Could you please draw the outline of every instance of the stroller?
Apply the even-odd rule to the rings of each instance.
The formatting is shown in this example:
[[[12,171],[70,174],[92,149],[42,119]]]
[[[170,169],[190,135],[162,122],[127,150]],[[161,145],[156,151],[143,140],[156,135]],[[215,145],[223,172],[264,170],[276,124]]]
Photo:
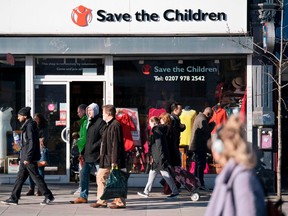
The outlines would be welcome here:
[[[176,181],[177,182],[178,182],[187,190],[191,193],[191,200],[194,201],[198,201],[200,197],[200,195],[197,191],[197,190],[200,186],[201,185],[199,179],[193,175],[193,174],[186,170],[181,167],[169,167],[170,172]]]
[[[70,176],[73,180],[74,178],[75,183],[78,183],[79,179],[79,153],[78,146],[76,144],[77,139],[73,139],[73,144],[71,149],[70,160]]]

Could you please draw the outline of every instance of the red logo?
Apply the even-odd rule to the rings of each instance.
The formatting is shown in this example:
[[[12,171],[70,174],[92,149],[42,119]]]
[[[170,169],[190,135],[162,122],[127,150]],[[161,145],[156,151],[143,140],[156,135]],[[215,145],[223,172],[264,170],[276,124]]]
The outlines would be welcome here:
[[[83,27],[88,26],[88,23],[90,23],[92,19],[92,10],[81,5],[75,8],[74,8],[71,14],[71,18],[74,23],[79,26]]]
[[[143,74],[148,75],[150,74],[151,66],[152,65],[146,64],[144,66],[143,64],[142,70]]]

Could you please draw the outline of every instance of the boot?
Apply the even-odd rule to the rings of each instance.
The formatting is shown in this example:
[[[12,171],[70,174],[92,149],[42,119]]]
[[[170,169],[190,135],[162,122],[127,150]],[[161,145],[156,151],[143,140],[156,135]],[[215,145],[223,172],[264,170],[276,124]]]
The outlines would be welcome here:
[[[26,196],[33,196],[34,194],[34,189],[32,189],[30,188],[28,192],[27,191]]]
[[[34,194],[37,196],[42,196],[42,194],[38,189],[37,192]]]

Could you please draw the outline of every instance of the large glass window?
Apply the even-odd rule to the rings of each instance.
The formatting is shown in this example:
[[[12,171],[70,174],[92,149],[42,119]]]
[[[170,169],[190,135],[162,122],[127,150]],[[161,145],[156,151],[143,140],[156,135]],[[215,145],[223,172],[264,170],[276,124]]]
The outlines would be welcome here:
[[[17,165],[18,161],[17,160],[19,156],[19,151],[13,148],[13,141],[12,130],[20,130],[20,124],[17,119],[17,113],[19,109],[25,105],[25,65],[23,61],[16,59],[15,65],[10,65],[6,63],[0,63],[0,128],[0,174],[10,174],[17,173]],[[8,161],[14,161],[16,166],[10,166]],[[12,169],[15,167],[16,169]]]
[[[203,110],[204,107],[208,106],[215,107],[220,104],[227,109],[227,114],[233,112],[235,108],[239,110],[245,89],[246,73],[246,57],[244,56],[231,59],[223,57],[219,59],[214,58],[202,60],[161,60],[146,59],[144,60],[122,60],[114,61],[114,91],[115,105],[118,107],[137,108],[139,116],[141,140],[141,147],[145,150],[145,143],[147,143],[147,120],[150,108],[154,108],[158,109],[163,108],[169,113],[169,106],[174,102],[178,102],[182,104],[183,108],[188,107],[198,112]],[[137,170],[134,172],[139,172],[144,171],[144,166],[140,158],[133,162]],[[183,147],[187,146],[187,142],[183,145],[180,143]]]

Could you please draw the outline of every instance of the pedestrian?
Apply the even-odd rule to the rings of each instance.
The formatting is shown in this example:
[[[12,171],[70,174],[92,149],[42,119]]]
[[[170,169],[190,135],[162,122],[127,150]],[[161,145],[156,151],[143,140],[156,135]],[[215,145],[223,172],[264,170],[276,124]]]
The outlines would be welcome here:
[[[158,173],[160,173],[169,186],[172,192],[167,198],[175,198],[180,194],[174,182],[173,178],[170,174],[168,170],[169,164],[168,157],[169,159],[169,152],[167,144],[167,139],[166,135],[167,131],[167,125],[160,124],[160,120],[157,116],[152,116],[149,120],[149,124],[151,128],[152,134],[150,138],[149,146],[149,150],[151,169],[150,169],[147,183],[143,192],[138,192],[138,195],[148,198],[152,188],[153,183]]]
[[[87,107],[86,115],[87,113],[88,118],[86,139],[86,143],[80,154],[83,155],[84,164],[82,170],[80,174],[80,185],[81,189],[79,197],[73,201],[70,201],[70,203],[75,204],[86,203],[88,202],[89,188],[89,180],[91,169],[95,169],[98,164],[98,160],[102,138],[103,131],[105,128],[105,123],[99,114],[99,107],[97,103],[92,103]]]
[[[170,115],[172,120],[171,125],[172,125],[171,132],[171,138],[169,146],[169,152],[172,154],[170,155],[171,161],[171,166],[175,167],[176,166],[182,166],[181,153],[179,148],[180,142],[180,133],[184,131],[186,128],[185,124],[182,124],[180,118],[180,116],[182,112],[182,105],[179,103],[176,102],[171,105],[171,115]]]
[[[18,201],[21,195],[21,191],[24,183],[27,179],[29,174],[30,175],[40,191],[46,198],[39,204],[44,205],[50,204],[54,199],[52,192],[48,188],[43,178],[38,171],[37,161],[39,161],[40,157],[40,151],[39,136],[38,131],[37,124],[32,118],[30,113],[31,107],[24,107],[19,110],[18,115],[18,119],[21,124],[22,122],[21,131],[21,139],[22,141],[20,153],[20,162],[19,169],[10,198],[1,202],[9,205],[18,205]]]
[[[126,169],[126,156],[124,146],[124,141],[122,129],[121,124],[116,119],[116,108],[112,105],[104,105],[103,108],[103,118],[106,123],[107,127],[104,132],[100,151],[99,162],[99,169],[96,176],[97,182],[97,201],[89,206],[96,208],[103,207],[107,207],[107,200],[101,200],[100,198],[103,194],[107,179],[110,173],[111,169],[117,168],[123,171],[127,170]],[[124,197],[118,197],[120,198],[115,198],[109,206],[111,209],[126,208],[126,201]]]
[[[48,138],[48,122],[43,115],[44,114],[39,113],[35,113],[33,120],[34,118],[34,120],[37,124],[39,135],[40,153],[41,155],[40,159],[37,163],[38,167],[38,171],[40,175],[41,175],[44,180],[45,176],[45,168],[48,164],[48,148],[46,147]],[[31,196],[34,195],[35,190],[35,183],[30,175],[29,176],[29,189],[27,193],[26,194],[27,196]],[[39,189],[38,189],[36,193],[35,194],[37,196],[42,196],[42,194]]]
[[[208,141],[211,137],[211,132],[215,126],[215,122],[208,123],[213,114],[213,109],[212,111],[211,107],[206,107],[203,112],[199,112],[195,119],[192,130],[192,136],[189,146],[188,156],[191,158],[191,161],[195,161],[195,168],[194,175],[199,178],[201,184],[200,189],[204,190],[208,190],[205,187],[204,176],[204,172],[206,165],[207,143]]]
[[[250,216],[262,216],[266,215],[265,195],[264,192],[263,187],[255,173],[254,168],[257,162],[256,154],[252,151],[252,146],[249,146],[246,140],[246,136],[244,127],[239,116],[231,116],[221,129],[217,133],[216,138],[212,142],[211,150],[215,161],[223,165],[223,169],[220,174],[216,177],[214,189],[205,213],[206,216],[214,215],[212,216],[228,216],[232,215],[239,216],[245,215]]]
[[[77,108],[77,114],[80,119],[79,122],[80,127],[79,130],[79,138],[76,139],[76,143],[79,153],[78,162],[79,160],[78,172],[79,170],[79,180],[80,180],[78,189],[74,192],[74,195],[79,194],[80,194],[81,190],[81,172],[83,164],[83,155],[81,154],[85,148],[86,140],[87,129],[86,128],[88,121],[86,113],[87,104],[80,104]],[[75,137],[75,134],[74,135]]]

